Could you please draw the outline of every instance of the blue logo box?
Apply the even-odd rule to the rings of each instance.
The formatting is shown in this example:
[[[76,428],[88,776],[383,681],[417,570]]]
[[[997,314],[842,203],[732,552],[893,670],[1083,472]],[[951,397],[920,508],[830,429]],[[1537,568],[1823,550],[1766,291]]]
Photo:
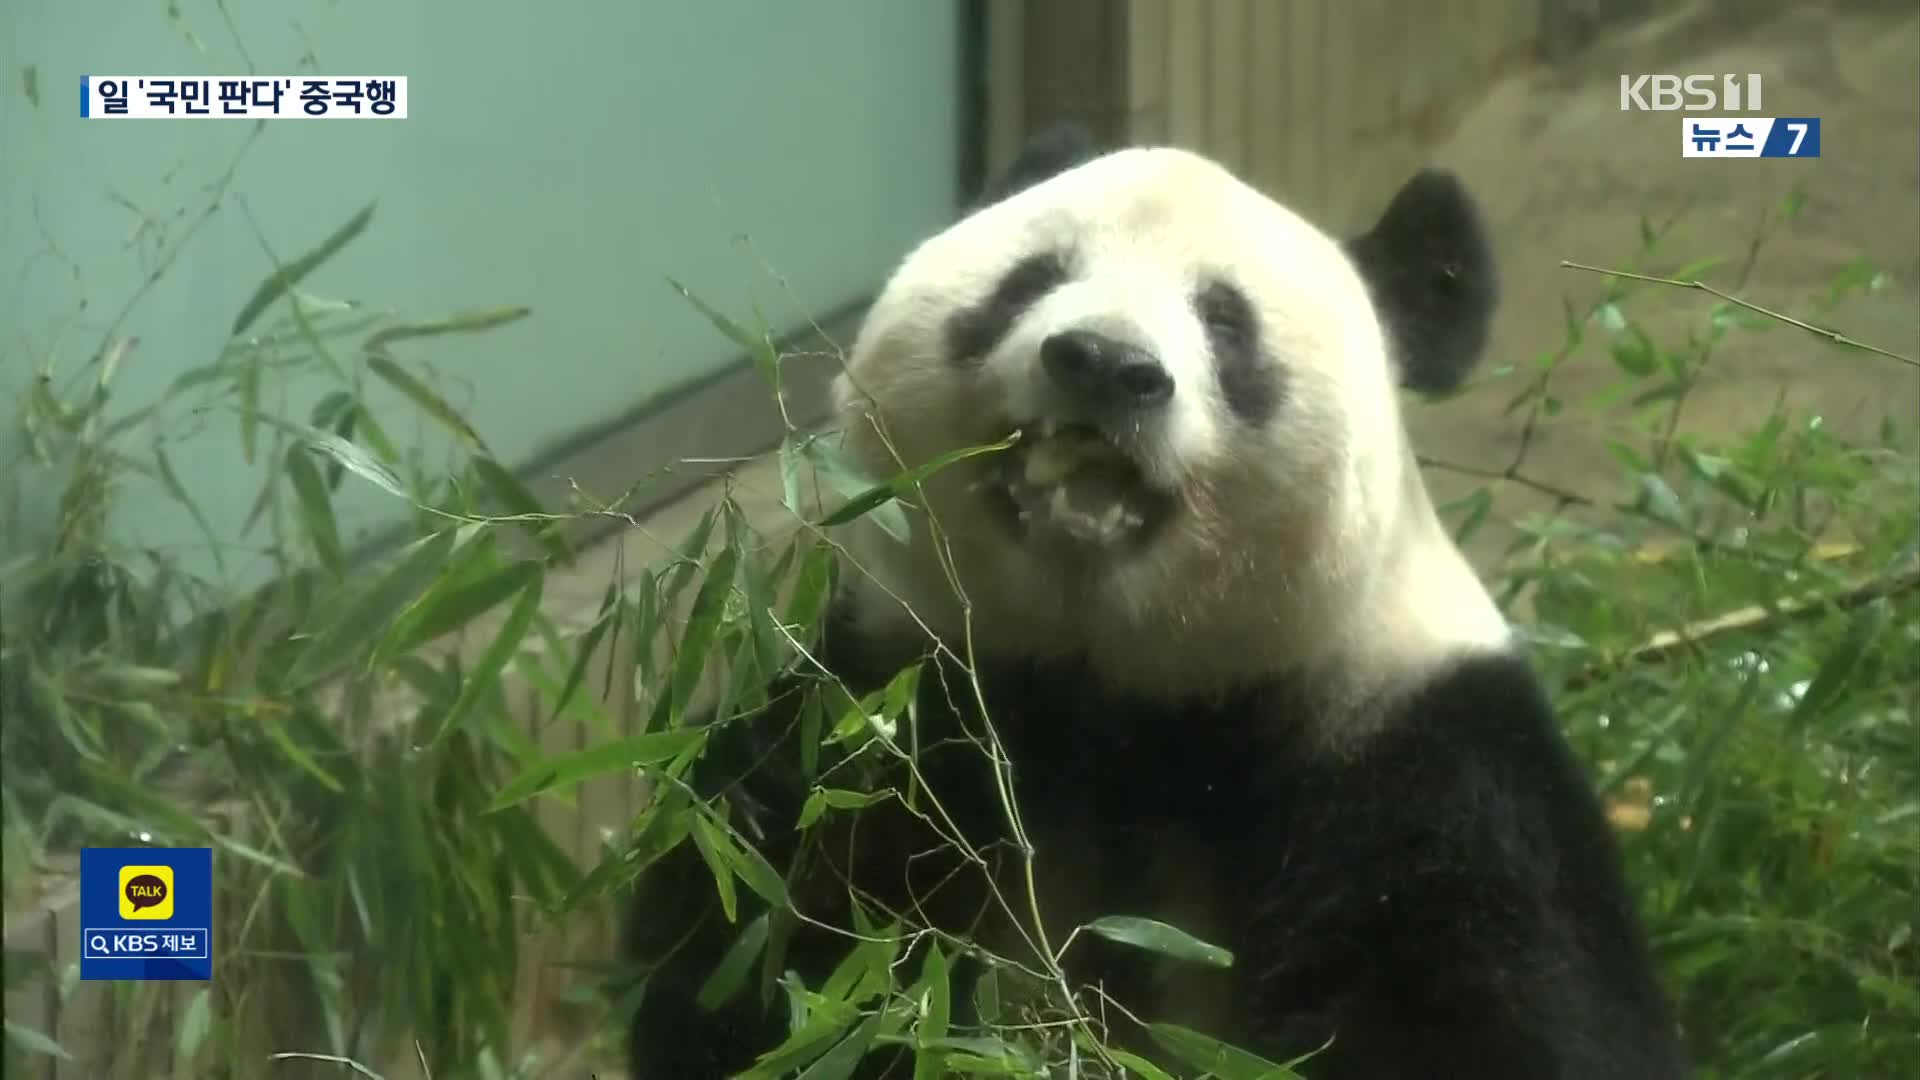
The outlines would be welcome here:
[[[84,848],[80,860],[81,980],[135,981],[210,980],[212,973],[212,848]]]

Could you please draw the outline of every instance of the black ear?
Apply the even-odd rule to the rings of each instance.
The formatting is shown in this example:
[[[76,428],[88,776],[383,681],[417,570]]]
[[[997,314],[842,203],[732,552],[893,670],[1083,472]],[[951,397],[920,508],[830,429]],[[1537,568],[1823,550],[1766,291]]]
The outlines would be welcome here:
[[[1054,125],[1031,135],[1004,174],[984,191],[977,205],[983,207],[997,202],[1098,156],[1099,152],[1091,133],[1081,125],[1068,122]]]
[[[1381,316],[1400,368],[1402,385],[1426,395],[1440,395],[1455,389],[1475,367],[1486,344],[1499,290],[1495,261],[1479,209],[1459,179],[1449,172],[1428,169],[1411,178],[1392,199],[1376,225],[1347,244]]]

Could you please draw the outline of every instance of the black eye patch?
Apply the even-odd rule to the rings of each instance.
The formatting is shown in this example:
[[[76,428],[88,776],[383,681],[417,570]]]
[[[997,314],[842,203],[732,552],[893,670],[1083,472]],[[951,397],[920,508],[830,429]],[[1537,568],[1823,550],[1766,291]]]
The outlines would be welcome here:
[[[1025,258],[1006,273],[984,302],[955,313],[948,320],[945,328],[949,357],[956,364],[976,364],[994,348],[1023,313],[1067,279],[1069,271],[1066,259],[1058,253],[1043,253]]]
[[[1242,291],[1231,283],[1216,280],[1206,283],[1195,296],[1195,309],[1204,326],[1213,356],[1216,376],[1229,409],[1243,422],[1257,426],[1269,422],[1280,402],[1284,388],[1281,370],[1264,354],[1257,317]]]

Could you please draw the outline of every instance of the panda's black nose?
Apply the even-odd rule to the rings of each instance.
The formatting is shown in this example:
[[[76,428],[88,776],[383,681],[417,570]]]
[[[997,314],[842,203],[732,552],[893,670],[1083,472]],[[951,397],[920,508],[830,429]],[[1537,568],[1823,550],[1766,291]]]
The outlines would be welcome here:
[[[1175,384],[1170,374],[1152,353],[1135,345],[1094,332],[1077,330],[1059,332],[1045,339],[1040,349],[1043,368],[1063,390],[1095,407],[1129,410],[1147,409],[1163,405],[1171,399]]]

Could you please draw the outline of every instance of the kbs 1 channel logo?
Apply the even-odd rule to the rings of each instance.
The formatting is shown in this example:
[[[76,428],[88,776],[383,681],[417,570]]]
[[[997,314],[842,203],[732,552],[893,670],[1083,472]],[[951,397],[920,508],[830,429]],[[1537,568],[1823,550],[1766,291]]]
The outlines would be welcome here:
[[[88,119],[406,119],[408,114],[408,89],[406,76],[167,76],[89,75],[80,77],[80,117]]]
[[[1748,115],[1681,116],[1683,158],[1817,158],[1821,156],[1821,122],[1819,117],[1769,117]],[[1622,74],[1620,78],[1620,107],[1622,111],[1678,112],[1757,112],[1762,108],[1763,84],[1761,74],[1733,75]]]
[[[210,980],[212,973],[212,848],[85,848],[80,855],[81,936],[80,976],[82,980],[144,981]]]

